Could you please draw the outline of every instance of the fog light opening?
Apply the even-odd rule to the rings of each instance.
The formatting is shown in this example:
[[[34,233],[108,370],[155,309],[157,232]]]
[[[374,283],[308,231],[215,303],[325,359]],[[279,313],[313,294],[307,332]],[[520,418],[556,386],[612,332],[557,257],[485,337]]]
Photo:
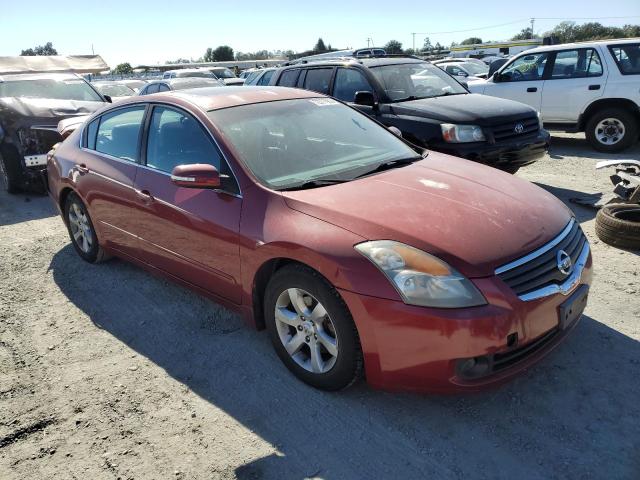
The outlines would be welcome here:
[[[485,356],[477,357],[459,360],[457,365],[458,375],[464,378],[470,379],[477,378],[487,375],[490,371],[490,365],[489,358]]]
[[[518,342],[518,334],[519,333],[515,332],[510,334],[507,337],[507,347],[512,348],[517,346]]]

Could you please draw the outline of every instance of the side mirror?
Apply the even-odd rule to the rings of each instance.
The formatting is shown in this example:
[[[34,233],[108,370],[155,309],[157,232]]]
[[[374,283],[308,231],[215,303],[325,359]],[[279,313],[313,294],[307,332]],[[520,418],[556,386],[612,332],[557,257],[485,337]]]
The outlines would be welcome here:
[[[375,107],[376,103],[375,98],[373,93],[369,91],[356,91],[354,98],[354,104]]]
[[[207,164],[190,164],[177,166],[172,170],[171,179],[172,183],[180,187],[188,188],[211,189],[215,189],[221,187],[221,177],[218,171],[214,166]]]
[[[501,76],[499,72],[495,72],[492,76],[492,79],[494,83],[499,83],[501,80]]]
[[[111,96],[107,95],[103,95],[104,98],[107,103],[113,103],[112,98]]]
[[[402,133],[397,127],[393,126],[389,126],[388,129],[391,132],[395,135],[401,138],[402,138]]]

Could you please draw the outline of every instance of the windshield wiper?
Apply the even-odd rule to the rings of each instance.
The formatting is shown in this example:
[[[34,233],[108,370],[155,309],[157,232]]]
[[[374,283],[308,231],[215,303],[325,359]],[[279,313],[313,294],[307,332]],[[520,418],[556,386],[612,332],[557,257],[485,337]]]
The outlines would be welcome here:
[[[397,168],[411,164],[417,161],[426,158],[422,155],[403,159],[392,160],[379,164],[374,168],[356,176],[355,178],[360,178],[376,173],[395,168]]]
[[[435,98],[442,96],[460,95],[466,94],[469,92],[444,92],[443,94],[435,96]]]
[[[320,187],[329,185],[345,183],[351,180],[349,179],[315,179],[306,181],[286,187],[277,189],[277,191],[289,191],[307,189]]]

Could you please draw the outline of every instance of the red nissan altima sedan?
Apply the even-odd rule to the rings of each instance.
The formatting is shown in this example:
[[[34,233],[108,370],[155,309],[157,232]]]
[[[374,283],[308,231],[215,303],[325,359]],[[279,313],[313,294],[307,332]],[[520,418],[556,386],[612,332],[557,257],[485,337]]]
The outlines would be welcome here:
[[[60,211],[78,255],[88,262],[98,262],[115,255],[175,280],[237,310],[256,328],[266,328],[281,360],[297,377],[315,387],[332,390],[345,388],[363,375],[371,385],[382,389],[444,392],[477,390],[503,381],[544,357],[574,328],[585,306],[591,277],[590,245],[569,209],[552,195],[526,181],[476,163],[416,148],[368,117],[338,101],[310,91],[272,87],[230,87],[166,93],[128,99],[97,112],[55,150],[48,163],[49,193]]]

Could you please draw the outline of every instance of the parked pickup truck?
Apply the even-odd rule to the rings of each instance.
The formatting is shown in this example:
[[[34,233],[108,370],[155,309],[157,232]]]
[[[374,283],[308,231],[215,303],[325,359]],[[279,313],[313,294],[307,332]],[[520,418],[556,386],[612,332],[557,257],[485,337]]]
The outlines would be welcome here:
[[[548,147],[549,133],[542,129],[536,110],[522,103],[471,94],[452,76],[429,62],[410,56],[381,55],[367,58],[345,58],[315,61],[311,59],[277,70],[271,79],[271,85],[302,88],[330,95],[350,104],[388,127],[397,127],[405,139],[419,146],[483,163],[514,173],[522,166],[532,163],[544,155]]]
[[[546,46],[528,50],[510,60],[489,79],[467,83],[472,92],[523,102],[539,111],[546,128],[571,132],[585,132],[586,138],[595,149],[604,152],[617,152],[628,148],[638,140],[640,117],[640,40],[611,40]]]

